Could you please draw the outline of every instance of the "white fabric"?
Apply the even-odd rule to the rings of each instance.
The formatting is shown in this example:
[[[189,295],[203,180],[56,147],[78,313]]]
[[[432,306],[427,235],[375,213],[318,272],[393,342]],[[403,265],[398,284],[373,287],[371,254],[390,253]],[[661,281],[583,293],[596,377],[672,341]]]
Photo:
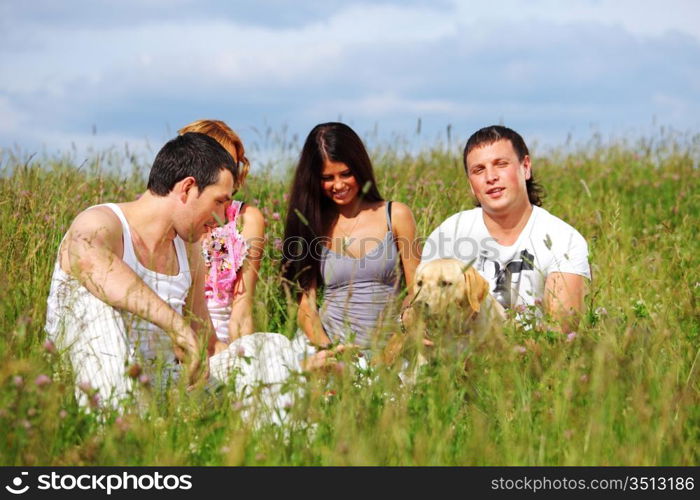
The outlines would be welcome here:
[[[181,368],[176,363],[170,338],[158,327],[131,314],[116,310],[93,295],[75,279],[62,271],[58,258],[54,268],[48,300],[46,327],[47,335],[60,349],[68,354],[75,373],[77,387],[87,384],[98,392],[101,402],[115,406],[133,390],[134,382],[127,374],[127,368],[137,361],[152,381],[161,386],[176,378]],[[259,399],[268,415],[260,415],[261,421],[279,422],[280,416],[292,402],[293,393],[282,394],[282,383],[288,379],[291,372],[300,372],[300,366],[288,339],[277,333],[255,333],[232,342],[228,349],[210,358],[210,376],[208,387],[212,389],[228,383],[231,377],[236,394],[248,408],[244,411],[251,415],[253,401]],[[135,255],[128,224],[118,206],[110,204],[110,208],[118,215],[122,223],[124,246],[124,262],[135,271],[148,286],[180,314],[191,284],[191,280],[184,242],[176,237],[175,244],[180,270],[179,275],[171,276],[153,272],[141,265]],[[81,405],[89,405],[88,395],[78,387],[75,395]],[[254,389],[265,383],[259,392]]]
[[[106,402],[115,403],[127,396],[133,388],[133,380],[125,375],[125,366],[133,363],[135,347],[126,334],[127,330],[122,314],[97,298],[75,280],[61,270],[60,265],[56,263],[51,284],[51,289],[48,301],[46,329],[48,338],[52,340],[61,351],[67,351],[74,372],[77,386],[87,384],[98,391],[100,399]],[[88,395],[76,387],[75,395],[79,403],[84,406],[88,405]]]
[[[208,301],[208,309],[218,340],[222,342],[228,343],[230,339],[228,330],[229,322],[232,310],[232,306],[230,302],[226,305],[217,304],[212,301]]]
[[[319,352],[317,348],[311,344],[302,329],[298,328],[290,343],[292,354],[299,363],[313,356]],[[371,359],[372,353],[370,349],[363,349],[359,351],[362,355],[355,358],[353,362],[355,367],[361,370],[367,370],[370,368],[369,359]]]
[[[76,280],[63,271],[57,258],[54,268],[47,305],[47,319],[45,328],[48,336],[60,349],[67,350],[79,385],[87,384],[96,389],[102,400],[115,402],[125,397],[134,383],[125,377],[125,369],[137,361],[152,380],[167,380],[176,362],[171,341],[167,334],[155,325],[127,312],[118,311],[98,299]],[[136,257],[128,223],[120,207],[114,204],[104,204],[117,215],[121,222],[123,234],[123,261],[152,289],[175,310],[181,314],[191,283],[191,276],[184,243],[177,235],[174,242],[179,268],[178,275],[167,275],[154,272],[141,264]],[[85,393],[76,389],[77,399],[84,405],[87,401]]]
[[[301,329],[297,329],[291,342],[291,346],[297,361],[302,362],[306,359],[315,355],[318,351],[316,347],[311,344],[306,336]]]
[[[253,418],[261,422],[281,423],[286,412],[291,406],[298,391],[293,390],[283,392],[283,384],[289,380],[292,373],[301,373],[301,367],[290,341],[284,336],[278,333],[259,332],[244,336],[230,343],[227,349],[209,358],[210,375],[209,386],[213,388],[222,385],[232,385],[236,395],[244,407],[244,418]],[[267,387],[261,387],[262,383]]]
[[[119,218],[122,224],[123,234],[123,261],[162,299],[181,315],[192,283],[191,275],[184,241],[177,234],[174,241],[178,262],[179,271],[177,275],[169,275],[158,273],[142,265],[136,256],[128,223],[120,207],[115,204],[105,204],[112,209]],[[138,345],[140,358],[150,361],[167,353],[167,361],[174,363],[175,359],[170,338],[165,332],[153,324],[130,314],[134,325],[129,332],[129,337],[132,343]]]
[[[506,307],[528,306],[543,298],[546,279],[550,273],[560,272],[580,275],[590,279],[591,275],[588,260],[588,248],[585,239],[570,225],[541,208],[533,205],[532,214],[516,242],[510,246],[499,245],[489,233],[484,223],[482,209],[478,208],[457,213],[447,219],[431,233],[423,248],[422,262],[443,258],[455,258],[466,263],[474,261],[474,266],[489,283],[492,294]]]

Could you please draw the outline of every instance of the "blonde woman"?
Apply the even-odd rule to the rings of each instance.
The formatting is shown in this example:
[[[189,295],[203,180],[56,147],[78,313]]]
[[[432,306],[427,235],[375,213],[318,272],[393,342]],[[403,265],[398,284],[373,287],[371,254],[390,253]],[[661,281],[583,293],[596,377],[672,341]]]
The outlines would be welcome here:
[[[209,311],[218,340],[216,352],[223,350],[229,343],[255,331],[252,313],[253,300],[260,267],[264,243],[265,220],[261,211],[257,208],[239,201],[233,201],[226,207],[226,219],[223,225],[214,229],[202,237],[203,252],[207,269],[205,292]],[[238,166],[237,173],[234,177],[234,192],[242,188],[251,165],[245,155],[245,149],[239,136],[224,121],[203,119],[191,123],[178,131],[180,135],[190,132],[202,133],[216,139],[231,155]]]
[[[205,296],[217,339],[213,356],[209,358],[209,369],[215,379],[226,380],[235,373],[235,386],[247,408],[244,413],[261,421],[280,422],[286,410],[293,403],[296,392],[281,392],[281,387],[293,373],[322,368],[326,362],[326,352],[310,357],[300,363],[290,342],[283,334],[267,332],[255,332],[252,314],[254,296],[264,245],[265,222],[260,209],[233,200],[225,209],[225,220],[218,221],[219,225],[204,235],[201,240],[206,270]],[[234,170],[234,193],[242,186],[249,170],[249,163],[241,140],[237,134],[223,122],[218,120],[198,120],[180,129],[179,134],[194,132],[207,135],[215,139],[231,154],[238,168]],[[264,383],[264,388],[258,395],[264,405],[256,411],[253,407],[254,389]]]

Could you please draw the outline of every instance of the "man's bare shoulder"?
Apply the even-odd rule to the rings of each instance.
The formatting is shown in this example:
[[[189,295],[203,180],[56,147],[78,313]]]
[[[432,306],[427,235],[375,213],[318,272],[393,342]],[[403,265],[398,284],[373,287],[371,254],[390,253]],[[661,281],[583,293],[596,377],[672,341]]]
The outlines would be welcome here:
[[[117,255],[120,259],[123,253],[122,232],[121,222],[116,214],[106,206],[96,206],[89,208],[78,214],[68,230],[64,241],[59,250],[59,256],[62,268],[66,273],[76,276],[71,270],[77,262],[86,263],[94,255]]]
[[[122,233],[122,228],[121,223],[117,215],[109,208],[105,206],[95,206],[87,209],[76,216],[68,231],[68,239],[73,240],[80,239],[112,247],[121,247]]]

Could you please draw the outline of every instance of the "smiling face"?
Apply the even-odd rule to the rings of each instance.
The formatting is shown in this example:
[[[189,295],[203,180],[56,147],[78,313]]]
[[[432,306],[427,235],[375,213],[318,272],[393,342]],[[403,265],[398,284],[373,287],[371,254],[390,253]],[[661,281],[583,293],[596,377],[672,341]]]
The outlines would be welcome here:
[[[233,176],[229,170],[221,169],[217,182],[209,185],[200,192],[196,185],[191,186],[186,194],[185,205],[182,211],[181,217],[177,217],[175,229],[180,236],[187,241],[192,242],[198,241],[204,233],[218,226],[220,221],[225,222],[225,210],[230,201],[234,185]]]
[[[504,139],[472,149],[467,156],[466,163],[469,182],[472,192],[479,202],[485,212],[495,215],[505,215],[515,211],[526,210],[529,203],[526,184],[531,175],[530,158],[526,155],[521,162],[509,139]]]
[[[338,205],[350,205],[355,202],[358,197],[360,191],[358,183],[355,177],[349,167],[344,163],[325,160],[321,175],[321,185],[323,193],[335,203]]]

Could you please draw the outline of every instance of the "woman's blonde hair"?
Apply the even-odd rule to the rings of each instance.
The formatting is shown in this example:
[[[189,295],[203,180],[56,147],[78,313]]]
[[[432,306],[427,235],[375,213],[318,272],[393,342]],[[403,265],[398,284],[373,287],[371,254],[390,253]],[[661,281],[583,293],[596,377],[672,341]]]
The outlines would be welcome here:
[[[210,136],[219,142],[231,155],[238,164],[238,175],[234,182],[236,190],[241,187],[248,173],[250,166],[249,161],[246,157],[244,147],[240,138],[227,124],[219,120],[200,119],[189,124],[177,131],[181,135],[190,132],[201,133]]]

